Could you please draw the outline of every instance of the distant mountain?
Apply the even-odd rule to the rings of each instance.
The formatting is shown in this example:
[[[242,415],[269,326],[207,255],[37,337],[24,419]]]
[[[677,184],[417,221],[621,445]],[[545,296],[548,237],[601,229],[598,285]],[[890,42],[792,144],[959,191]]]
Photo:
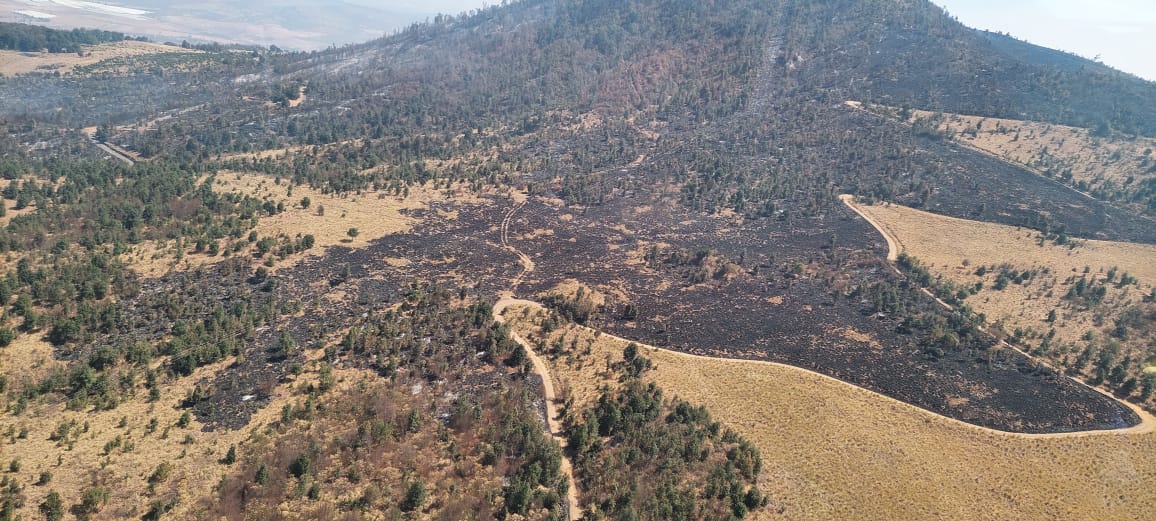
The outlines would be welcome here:
[[[699,101],[728,104],[733,110],[759,95],[794,93],[839,101],[851,99],[950,112],[1053,122],[1090,128],[1107,127],[1126,132],[1156,136],[1156,84],[1084,58],[964,26],[927,0],[719,1],[646,0],[627,2],[604,0],[547,2],[530,0],[487,10],[475,18],[448,18],[409,34],[384,39],[365,48],[398,53],[379,56],[395,70],[399,62],[467,68],[493,80],[483,85],[473,82],[454,87],[472,93],[500,84],[509,87],[494,95],[517,93],[562,105],[573,101],[595,104],[625,95],[622,87],[631,87],[635,103],[677,105],[681,100],[695,103],[694,94],[677,92],[704,78],[726,76],[722,92],[698,92]],[[583,72],[578,81],[563,81],[564,71]],[[422,48],[407,45],[420,36]],[[539,88],[548,88],[548,93],[529,92]],[[439,75],[437,68],[422,75]]]
[[[445,125],[447,131],[503,126],[532,130],[548,123],[551,113],[595,113],[612,121],[626,114],[659,120],[673,139],[700,155],[698,160],[731,173],[734,185],[726,189],[728,175],[714,175],[696,187],[718,192],[698,203],[707,208],[738,206],[749,212],[770,200],[799,199],[782,180],[755,190],[748,182],[771,168],[800,183],[799,193],[822,191],[823,178],[842,187],[966,217],[980,217],[1039,227],[1063,227],[1080,235],[1156,240],[1149,226],[1108,208],[1092,208],[1066,216],[1042,217],[1015,199],[1040,196],[1045,207],[1068,196],[1043,185],[1011,197],[1009,189],[974,194],[993,199],[982,211],[954,195],[967,192],[958,173],[981,168],[934,140],[894,134],[902,131],[849,112],[843,102],[853,100],[985,116],[1035,120],[1156,136],[1156,84],[1078,57],[968,28],[927,0],[714,0],[557,1],[525,0],[467,17],[448,17],[392,37],[285,66],[295,78],[314,79],[316,102],[350,110],[338,116],[326,110],[294,120],[301,136],[355,137],[366,121],[390,121],[425,129]],[[596,169],[603,163],[578,161],[576,171]]]
[[[730,73],[730,87],[752,94],[753,83],[736,84],[733,72],[751,71],[764,52],[774,53],[772,66],[762,80],[830,96],[960,113],[1038,120],[1156,135],[1156,85],[1086,59],[964,26],[927,0],[783,0],[761,1],[737,0],[692,2],[677,0],[624,2],[601,0],[547,2],[528,0],[491,8],[471,19],[446,18],[421,32],[426,35],[441,34],[428,43],[445,51],[494,64],[494,51],[513,50],[488,44],[480,49],[464,47],[461,42],[510,38],[535,32],[535,40],[514,42],[526,56],[543,58],[542,67],[571,62],[580,70],[595,62],[598,77],[626,69],[631,59],[654,60],[664,55],[698,60],[707,67],[681,73]],[[124,9],[97,8],[104,4],[48,1],[35,3],[38,11],[55,16],[49,23],[55,27],[94,27],[166,40],[215,41],[308,50],[369,40],[433,17],[433,8],[400,7],[362,0],[261,0],[257,2],[130,0],[123,3]],[[663,83],[655,78],[672,71],[664,67],[631,73],[654,85]],[[549,45],[562,38],[581,47],[578,54],[553,56],[571,50]],[[19,0],[0,0],[0,9],[13,13],[28,6]],[[511,27],[503,21],[529,16],[539,17],[528,26]],[[478,27],[477,35],[454,35],[454,28]],[[379,42],[386,47],[405,42],[412,35]],[[582,82],[559,86],[563,90],[581,88]]]

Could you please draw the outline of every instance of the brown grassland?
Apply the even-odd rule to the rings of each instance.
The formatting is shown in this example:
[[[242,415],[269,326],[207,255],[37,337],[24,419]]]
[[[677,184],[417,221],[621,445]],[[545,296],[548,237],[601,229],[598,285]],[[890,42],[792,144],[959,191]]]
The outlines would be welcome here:
[[[644,350],[657,366],[647,375],[671,395],[707,406],[713,416],[754,442],[761,450],[764,468],[761,486],[783,512],[776,517],[773,508],[758,514],[763,518],[802,520],[854,519],[859,520],[925,519],[980,520],[1077,519],[1146,519],[1156,499],[1156,433],[1065,436],[1002,434],[967,425],[809,371],[776,364],[703,358],[650,348]],[[552,357],[551,366],[558,388],[573,394],[577,403],[592,399],[607,377],[606,366],[620,358],[627,341],[577,326],[562,326],[543,339],[537,320],[545,312],[540,308],[511,307],[507,313],[515,330],[528,339],[552,344],[564,336],[563,349]]]
[[[172,52],[197,52],[176,46],[148,42],[124,41],[84,47],[84,57],[74,53],[34,53],[4,50],[0,52],[0,75],[8,76],[35,72],[48,73],[59,72],[63,74],[72,72],[75,68],[98,63],[109,59]]]
[[[214,189],[220,193],[236,193],[283,204],[285,210],[277,215],[261,217],[255,229],[259,237],[285,237],[295,240],[299,235],[312,234],[316,241],[312,250],[297,255],[323,255],[329,247],[363,248],[372,241],[390,234],[407,232],[419,220],[406,213],[427,208],[432,202],[454,200],[459,202],[476,200],[476,196],[468,190],[448,190],[417,186],[411,187],[408,196],[397,196],[380,191],[344,196],[322,192],[304,185],[291,186],[288,181],[255,174],[222,171],[215,179]],[[192,253],[191,243],[178,245],[174,240],[137,247],[123,258],[141,275],[155,277],[174,269],[188,269],[208,263],[220,261],[224,258]],[[308,208],[301,204],[305,198],[309,199]],[[270,271],[287,264],[282,261]],[[254,258],[254,265],[259,264],[260,258]]]
[[[214,188],[221,193],[239,193],[285,205],[285,211],[277,215],[260,219],[256,229],[260,236],[277,236],[283,234],[292,237],[300,233],[314,234],[318,247],[344,246],[353,248],[364,247],[371,241],[392,233],[405,233],[418,220],[403,214],[407,211],[425,208],[431,201],[447,199],[442,192],[422,187],[412,187],[409,197],[392,196],[383,192],[364,192],[360,195],[347,195],[326,194],[305,185],[291,186],[285,179],[278,183],[273,178],[254,174],[222,172],[217,176]],[[300,201],[309,197],[309,208],[303,208]],[[356,236],[350,237],[348,230],[358,229]]]
[[[1127,308],[1146,309],[1152,306],[1142,302],[1156,284],[1156,246],[1130,243],[1089,240],[1078,240],[1068,245],[1058,245],[1043,239],[1037,231],[1009,226],[947,217],[897,205],[857,205],[897,241],[902,251],[917,258],[933,273],[958,284],[983,283],[983,290],[964,301],[1007,332],[1022,331],[1029,337],[1034,332],[1056,331],[1054,343],[1076,345],[1090,330],[1096,337],[1107,338],[1113,326],[1113,317]],[[1078,279],[1103,280],[1114,267],[1118,273],[1116,281],[1125,273],[1137,280],[1133,285],[1105,284],[1106,294],[1101,304],[1091,307],[1063,298]],[[994,288],[1002,265],[1019,271],[1036,269],[1039,274],[1027,284],[1010,283],[1002,291]],[[1144,352],[1153,339],[1150,331],[1141,330],[1125,339],[1116,339],[1126,348]],[[1056,321],[1048,323],[1047,316],[1056,309]],[[982,276],[975,275],[981,266],[987,266],[987,273]]]
[[[1156,176],[1156,138],[1132,136],[1126,137],[1104,135],[1099,137],[1095,131],[1083,128],[1037,122],[914,110],[906,123],[915,124],[920,120],[933,122],[936,130],[950,136],[956,141],[1027,167],[1040,173],[1049,173],[1084,191],[1099,189],[1111,192],[1130,186],[1139,186],[1145,180]],[[870,110],[895,113],[893,108],[874,106]]]

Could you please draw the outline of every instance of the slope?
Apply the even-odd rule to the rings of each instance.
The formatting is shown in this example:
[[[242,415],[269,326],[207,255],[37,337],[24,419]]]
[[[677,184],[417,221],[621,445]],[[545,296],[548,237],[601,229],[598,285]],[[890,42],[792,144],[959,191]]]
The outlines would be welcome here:
[[[795,71],[803,88],[821,88],[846,97],[941,111],[1044,121],[1087,127],[1106,125],[1128,132],[1152,135],[1156,130],[1152,100],[1156,95],[1156,85],[1085,59],[968,28],[948,16],[941,8],[925,0],[875,0],[858,2],[843,0],[831,2],[783,2],[787,50],[783,65]]]

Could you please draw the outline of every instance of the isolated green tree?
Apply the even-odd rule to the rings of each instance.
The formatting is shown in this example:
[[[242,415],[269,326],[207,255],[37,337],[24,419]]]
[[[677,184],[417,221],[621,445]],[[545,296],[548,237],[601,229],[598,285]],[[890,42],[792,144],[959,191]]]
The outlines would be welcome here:
[[[65,511],[64,505],[60,495],[55,491],[51,491],[46,497],[44,501],[39,505],[39,509],[47,521],[59,521],[63,519]]]

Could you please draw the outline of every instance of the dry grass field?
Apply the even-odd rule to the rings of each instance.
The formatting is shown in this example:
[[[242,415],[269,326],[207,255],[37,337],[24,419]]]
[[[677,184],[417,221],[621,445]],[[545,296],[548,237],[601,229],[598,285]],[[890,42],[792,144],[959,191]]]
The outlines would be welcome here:
[[[53,346],[38,335],[30,334],[21,334],[8,346],[0,350],[0,373],[6,377],[10,387],[22,382],[33,383],[40,381],[54,370],[65,367],[66,363],[53,357]],[[20,324],[17,320],[9,320],[5,324],[12,328]]]
[[[305,185],[291,186],[284,180],[278,185],[273,178],[252,174],[222,172],[217,176],[214,188],[221,193],[239,193],[285,205],[286,211],[274,216],[261,218],[256,230],[260,236],[276,236],[282,234],[292,237],[299,233],[309,233],[315,236],[317,246],[324,248],[338,245],[355,248],[366,246],[369,242],[390,234],[407,232],[417,220],[402,214],[406,211],[426,208],[430,202],[448,200],[444,192],[421,187],[411,189],[409,197],[399,197],[380,192],[365,192],[361,195],[324,194]],[[300,201],[309,197],[309,208],[303,208]],[[358,231],[355,237],[349,236],[348,231],[355,227]]]
[[[286,181],[277,182],[274,178],[250,173],[221,172],[215,179],[214,189],[220,193],[238,193],[284,205],[285,211],[273,216],[261,217],[255,230],[260,237],[286,237],[293,239],[300,235],[311,234],[315,237],[314,249],[298,255],[323,255],[327,248],[337,246],[362,249],[372,241],[391,234],[407,232],[419,220],[404,214],[409,211],[429,208],[430,203],[450,201],[469,203],[479,201],[473,193],[465,189],[439,190],[417,186],[411,188],[408,196],[404,197],[378,192],[364,192],[360,195],[326,194],[304,185],[292,186]],[[160,276],[172,269],[187,269],[224,258],[191,253],[191,244],[180,245],[184,252],[178,256],[176,241],[166,241],[136,248],[124,257],[137,272],[145,276]],[[305,198],[310,200],[307,208],[301,204]],[[357,230],[353,236],[349,230]]]
[[[6,435],[0,447],[0,459],[6,472],[11,461],[19,460],[20,471],[5,473],[24,486],[25,507],[17,512],[29,520],[42,518],[36,509],[50,490],[61,494],[67,508],[79,502],[84,489],[100,485],[110,490],[109,500],[96,519],[140,519],[152,501],[179,498],[168,519],[190,518],[200,498],[212,497],[212,490],[230,469],[220,461],[234,444],[240,450],[251,443],[262,443],[264,428],[278,421],[281,407],[301,397],[293,392],[304,380],[316,380],[315,360],[323,353],[318,349],[307,356],[313,360],[302,375],[273,389],[270,402],[255,414],[248,429],[207,433],[193,416],[186,427],[177,426],[184,411],[178,405],[199,381],[225,368],[233,359],[202,367],[189,377],[162,383],[160,400],[150,403],[144,391],[112,410],[93,411],[91,406],[84,411],[67,410],[63,403],[33,404],[23,414],[0,417],[0,432]],[[50,357],[48,344],[25,335],[0,352],[0,366],[11,376],[9,369]],[[168,478],[150,493],[149,478],[162,462],[172,466]],[[334,370],[339,389],[366,375],[354,370]],[[62,440],[53,439],[61,424],[73,423],[72,434]],[[52,473],[48,484],[38,485],[42,471]]]
[[[758,445],[763,457],[763,486],[783,514],[760,513],[766,519],[807,520],[853,519],[858,520],[1036,520],[1073,519],[1122,520],[1150,519],[1156,500],[1156,434],[1099,434],[1077,437],[1059,437],[999,434],[969,426],[818,374],[775,364],[700,358],[651,348],[643,350],[658,366],[648,375],[668,393],[707,407],[715,417]],[[554,357],[551,368],[558,384],[574,393],[577,402],[592,397],[606,376],[605,365],[620,359],[626,341],[571,325],[550,333],[548,344],[564,336],[565,352]],[[507,313],[517,331],[532,341],[542,339],[534,322],[540,308],[511,308]]]
[[[69,73],[78,67],[95,64],[109,59],[154,54],[177,52],[198,52],[176,46],[148,42],[124,41],[84,47],[84,57],[74,53],[34,53],[4,50],[0,52],[0,75],[8,76],[31,73],[50,73],[59,72],[63,74]]]
[[[983,282],[983,290],[964,301],[1009,333],[1019,329],[1029,336],[1031,332],[1045,333],[1054,327],[1056,332],[1053,344],[1078,345],[1089,331],[1099,338],[1108,338],[1114,326],[1115,316],[1129,309],[1151,312],[1151,304],[1142,302],[1156,284],[1156,246],[1081,239],[1068,246],[1041,240],[1039,231],[947,217],[901,206],[889,205],[857,206],[897,240],[901,250],[923,262],[932,272],[963,286]],[[1116,282],[1104,284],[1106,293],[1101,304],[1090,307],[1064,297],[1080,278],[1102,282],[1114,268]],[[1148,353],[1153,333],[1141,327],[1138,332],[1124,339],[1113,339],[1127,352]],[[1025,284],[1010,283],[1002,290],[994,289],[1002,265],[1018,271],[1033,270],[1038,274]],[[1136,279],[1136,283],[1121,286],[1118,282],[1125,274]],[[1055,322],[1048,322],[1047,317],[1055,309]],[[982,276],[975,275],[982,266],[988,272]],[[1038,346],[1040,340],[1028,341]]]
[[[1156,176],[1156,138],[1129,136],[1097,136],[1093,130],[1081,128],[1037,122],[913,110],[906,123],[915,124],[920,120],[932,122],[937,130],[952,136],[956,141],[1030,168],[1040,173],[1049,174],[1084,191],[1103,190],[1106,195],[1120,191],[1128,192],[1128,187],[1138,187],[1145,181]],[[889,107],[871,106],[872,111],[898,116],[898,110]]]

